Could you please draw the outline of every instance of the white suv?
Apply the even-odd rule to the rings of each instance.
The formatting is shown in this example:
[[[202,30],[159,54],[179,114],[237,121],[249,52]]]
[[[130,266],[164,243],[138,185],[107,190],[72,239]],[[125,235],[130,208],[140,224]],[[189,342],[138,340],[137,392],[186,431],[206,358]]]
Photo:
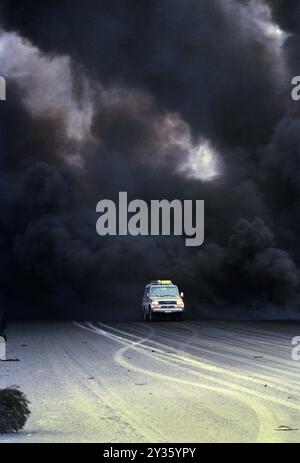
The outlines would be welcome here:
[[[148,284],[145,289],[142,305],[143,317],[145,321],[152,321],[155,315],[164,314],[174,315],[178,320],[183,321],[184,317],[184,311],[185,309],[183,299],[183,293],[179,293],[178,287],[169,280],[155,280]]]

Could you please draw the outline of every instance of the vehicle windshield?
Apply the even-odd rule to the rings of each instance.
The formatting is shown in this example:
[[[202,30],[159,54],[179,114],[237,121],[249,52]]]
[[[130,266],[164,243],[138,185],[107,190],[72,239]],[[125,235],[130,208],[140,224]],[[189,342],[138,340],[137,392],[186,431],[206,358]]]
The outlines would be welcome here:
[[[173,286],[169,285],[167,286],[162,286],[158,285],[160,286],[152,286],[150,289],[150,295],[156,297],[164,297],[162,296],[171,297],[177,297],[179,296],[179,292],[177,286]]]

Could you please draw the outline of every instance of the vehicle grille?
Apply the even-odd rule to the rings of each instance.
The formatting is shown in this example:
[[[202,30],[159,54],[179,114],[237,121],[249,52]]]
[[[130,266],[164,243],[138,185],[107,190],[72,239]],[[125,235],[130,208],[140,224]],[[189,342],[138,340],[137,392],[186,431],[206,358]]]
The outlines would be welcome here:
[[[159,304],[164,305],[176,305],[176,301],[169,301],[163,300],[159,300]]]

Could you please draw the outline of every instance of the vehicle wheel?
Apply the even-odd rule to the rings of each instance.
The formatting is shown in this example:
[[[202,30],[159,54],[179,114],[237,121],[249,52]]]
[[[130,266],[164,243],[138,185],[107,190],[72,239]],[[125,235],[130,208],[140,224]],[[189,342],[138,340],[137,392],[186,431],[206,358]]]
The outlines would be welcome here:
[[[144,309],[143,314],[144,321],[148,321],[149,319],[149,317],[145,310]]]
[[[177,318],[176,316],[177,321],[184,321],[184,313],[181,313],[177,314]]]
[[[150,311],[148,315],[148,319],[149,321],[153,321],[154,317],[154,316],[151,310]]]

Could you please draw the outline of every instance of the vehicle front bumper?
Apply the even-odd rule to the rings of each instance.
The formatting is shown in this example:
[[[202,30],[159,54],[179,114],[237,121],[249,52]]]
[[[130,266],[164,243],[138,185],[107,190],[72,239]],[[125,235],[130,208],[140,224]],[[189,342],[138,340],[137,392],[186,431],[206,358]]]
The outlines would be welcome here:
[[[174,313],[180,313],[184,312],[184,307],[176,307],[172,308],[164,307],[152,307],[152,309],[151,309],[153,313],[169,313],[167,314]]]

